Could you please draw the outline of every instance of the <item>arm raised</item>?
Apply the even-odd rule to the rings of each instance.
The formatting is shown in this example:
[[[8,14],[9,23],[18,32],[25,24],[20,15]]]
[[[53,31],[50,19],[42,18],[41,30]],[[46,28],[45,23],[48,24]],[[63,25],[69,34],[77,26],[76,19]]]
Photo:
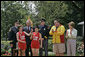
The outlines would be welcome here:
[[[32,35],[31,34],[30,32],[29,34],[24,31],[24,33],[28,36]]]

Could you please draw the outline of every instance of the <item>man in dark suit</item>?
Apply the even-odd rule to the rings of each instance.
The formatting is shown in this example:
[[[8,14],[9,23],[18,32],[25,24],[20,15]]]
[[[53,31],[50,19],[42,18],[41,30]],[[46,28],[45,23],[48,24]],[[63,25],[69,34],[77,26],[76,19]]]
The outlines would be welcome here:
[[[17,43],[16,33],[18,32],[18,28],[17,28],[19,24],[19,21],[15,21],[15,22],[14,26],[10,28],[8,35],[9,40],[8,38],[8,40],[12,41],[10,42],[11,46],[11,55],[14,56],[15,56],[15,55],[14,51],[13,53],[14,49],[16,49],[16,41]],[[17,55],[18,55],[18,54],[17,53]]]
[[[25,35],[26,41],[26,45],[27,47],[26,52],[26,56],[29,56],[29,50],[30,48],[31,56],[32,56],[31,43],[30,36]],[[26,27],[25,26],[23,30],[29,34],[31,31],[31,23],[32,22],[28,21],[26,23],[27,26]]]

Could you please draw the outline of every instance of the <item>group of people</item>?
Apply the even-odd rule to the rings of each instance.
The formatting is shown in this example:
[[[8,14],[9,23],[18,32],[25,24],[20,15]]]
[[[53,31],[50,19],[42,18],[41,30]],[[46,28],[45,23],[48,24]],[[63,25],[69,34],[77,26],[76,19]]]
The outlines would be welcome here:
[[[10,42],[11,41],[10,45],[11,43],[11,50],[12,56],[16,56],[14,55],[17,53],[18,56],[29,56],[29,51],[30,53],[30,55],[33,56],[42,56],[43,54],[43,48],[45,51],[45,56],[48,56],[48,41],[49,35],[52,35],[53,51],[54,52],[56,56],[64,56],[65,48],[64,36],[67,40],[67,55],[69,56],[73,55],[71,56],[75,56],[76,52],[76,44],[77,30],[73,27],[75,27],[75,23],[73,21],[69,22],[68,27],[69,25],[69,29],[66,31],[64,26],[62,24],[60,20],[58,19],[54,20],[54,26],[51,27],[51,29],[45,24],[46,20],[45,19],[41,19],[41,21],[40,25],[36,25],[33,27],[31,26],[31,22],[29,19],[26,23],[27,26],[23,27],[23,25],[21,25],[17,20],[14,24],[16,25],[10,28],[12,29],[9,30],[9,35],[8,33],[9,37]],[[15,44],[18,43],[18,51],[16,53],[13,52],[16,48],[17,45]],[[65,30],[66,32],[66,37],[65,34]]]

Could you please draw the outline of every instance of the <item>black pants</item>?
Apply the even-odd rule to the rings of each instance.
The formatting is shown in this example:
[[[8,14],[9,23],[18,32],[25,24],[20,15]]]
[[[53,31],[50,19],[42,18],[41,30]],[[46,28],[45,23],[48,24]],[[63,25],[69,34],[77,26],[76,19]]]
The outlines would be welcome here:
[[[13,56],[14,55],[13,50],[16,49],[16,42],[12,42],[9,44],[13,44],[13,47],[11,47],[11,56]],[[18,51],[16,52],[17,54],[18,57]]]
[[[43,47],[42,45],[43,48],[41,48],[39,50],[39,55],[42,56],[43,54],[43,50],[44,47],[45,54],[45,56],[48,56],[48,39],[43,40],[43,44],[42,42]]]
[[[26,41],[26,45],[27,47],[25,52],[26,56],[29,56],[29,51],[32,57],[32,52],[31,45],[31,41]]]

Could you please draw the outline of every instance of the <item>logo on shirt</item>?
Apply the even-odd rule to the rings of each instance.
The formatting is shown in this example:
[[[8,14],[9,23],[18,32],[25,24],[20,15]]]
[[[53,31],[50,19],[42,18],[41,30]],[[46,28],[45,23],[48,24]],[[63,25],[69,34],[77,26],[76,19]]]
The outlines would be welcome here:
[[[25,38],[25,36],[21,36],[21,40],[24,40]]]
[[[46,30],[45,27],[44,30]]]
[[[36,36],[34,36],[33,40],[38,40],[38,37]]]

